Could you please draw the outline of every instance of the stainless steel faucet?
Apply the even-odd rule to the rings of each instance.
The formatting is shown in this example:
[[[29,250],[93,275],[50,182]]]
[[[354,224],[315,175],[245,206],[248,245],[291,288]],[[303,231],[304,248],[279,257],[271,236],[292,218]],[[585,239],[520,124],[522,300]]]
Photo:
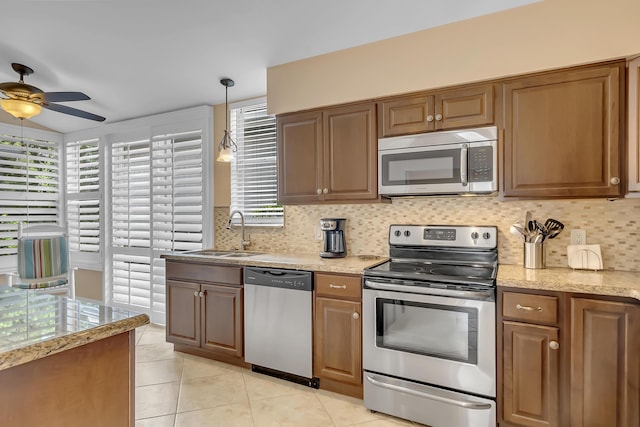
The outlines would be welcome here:
[[[233,210],[230,214],[226,228],[230,230],[232,227],[232,219],[235,214],[239,214],[241,219],[241,227],[242,237],[241,244],[242,250],[246,250],[246,248],[251,245],[249,238],[245,234],[245,223],[244,216],[242,212],[238,210]]]

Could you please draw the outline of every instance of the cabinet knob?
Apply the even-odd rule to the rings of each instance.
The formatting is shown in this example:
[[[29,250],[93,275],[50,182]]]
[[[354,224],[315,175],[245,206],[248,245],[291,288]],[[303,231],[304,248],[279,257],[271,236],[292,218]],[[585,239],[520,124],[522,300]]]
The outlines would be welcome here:
[[[197,291],[195,291],[194,294],[195,297],[199,297],[199,292]]]
[[[554,350],[557,350],[559,347],[559,343],[556,341],[550,341],[549,343],[549,347]]]
[[[322,194],[322,190],[318,188],[316,191],[316,192],[318,195]]]
[[[355,320],[359,319],[360,316],[359,315],[357,312],[354,312],[352,315],[353,319]]]
[[[199,293],[199,297],[204,297],[206,295],[205,291],[200,291]]]
[[[613,185],[618,185],[620,182],[620,178],[618,177],[613,177],[610,179],[610,183]]]
[[[428,115],[426,119],[427,119],[427,122],[433,122],[434,118],[433,115]]]
[[[326,188],[324,188],[323,191],[324,194],[326,194],[330,191]]]
[[[437,122],[438,121],[441,121],[443,118],[444,117],[440,114],[436,114],[435,118]]]

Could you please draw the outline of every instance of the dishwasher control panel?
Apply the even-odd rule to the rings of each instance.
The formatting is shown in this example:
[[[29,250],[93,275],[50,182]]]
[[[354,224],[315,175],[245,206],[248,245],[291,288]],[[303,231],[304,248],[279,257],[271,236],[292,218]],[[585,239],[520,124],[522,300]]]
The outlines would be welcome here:
[[[264,286],[305,291],[313,291],[313,273],[305,271],[250,267],[244,267],[244,285],[251,285]]]

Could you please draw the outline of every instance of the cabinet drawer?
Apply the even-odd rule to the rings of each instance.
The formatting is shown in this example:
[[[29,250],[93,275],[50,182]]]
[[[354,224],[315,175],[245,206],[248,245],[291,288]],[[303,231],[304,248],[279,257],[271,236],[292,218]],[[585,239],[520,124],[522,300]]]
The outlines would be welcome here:
[[[242,285],[242,267],[214,265],[210,265],[176,262],[167,261],[166,266],[166,274],[167,278],[176,279],[186,279],[199,282],[221,283],[233,285]]]
[[[316,294],[319,296],[327,296],[341,298],[347,298],[360,299],[362,286],[361,281],[361,276],[350,276],[316,273]]]
[[[502,303],[502,316],[513,319],[533,322],[558,323],[558,298],[554,296],[548,296],[531,294],[508,292],[504,292]]]

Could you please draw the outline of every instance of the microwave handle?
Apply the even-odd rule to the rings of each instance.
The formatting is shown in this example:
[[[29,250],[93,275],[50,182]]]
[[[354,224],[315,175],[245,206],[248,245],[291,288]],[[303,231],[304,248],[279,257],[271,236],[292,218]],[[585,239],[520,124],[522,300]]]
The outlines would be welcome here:
[[[460,165],[460,177],[462,186],[468,186],[468,145],[463,143],[461,148]]]

